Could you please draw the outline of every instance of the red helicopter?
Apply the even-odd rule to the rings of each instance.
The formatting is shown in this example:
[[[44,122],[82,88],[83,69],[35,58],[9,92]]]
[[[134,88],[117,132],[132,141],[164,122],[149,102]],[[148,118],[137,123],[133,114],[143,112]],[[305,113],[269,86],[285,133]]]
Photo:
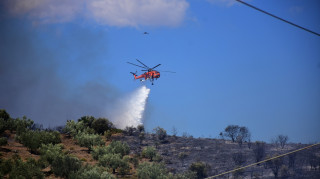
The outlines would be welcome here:
[[[140,79],[140,81],[149,80],[152,82],[152,86],[155,78],[157,80],[159,77],[160,79],[160,72],[158,71],[153,70],[162,64],[159,64],[155,66],[152,68],[149,67],[137,59],[136,59],[137,61],[143,65],[143,66],[138,65],[128,62],[126,62],[132,65],[137,66],[141,68],[143,68],[144,69],[140,71],[146,71],[146,72],[138,76],[137,77],[136,73],[131,72],[129,73],[133,74],[134,78],[136,79]],[[176,72],[167,71],[163,71],[166,72],[174,73]]]

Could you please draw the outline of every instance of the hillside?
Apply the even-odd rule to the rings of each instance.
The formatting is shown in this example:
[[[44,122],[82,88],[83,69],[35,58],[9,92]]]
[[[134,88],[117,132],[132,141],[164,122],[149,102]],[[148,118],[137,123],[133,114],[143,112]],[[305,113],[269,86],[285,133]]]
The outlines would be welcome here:
[[[193,178],[203,178],[216,175],[239,167],[255,163],[262,160],[308,146],[307,144],[285,143],[282,147],[276,143],[269,144],[261,141],[240,143],[225,139],[195,138],[191,136],[169,136],[162,127],[155,128],[153,133],[146,133],[143,126],[138,126],[138,128],[128,127],[124,130],[117,129],[106,119],[85,116],[77,121],[68,121],[64,129],[58,127],[59,131],[45,130],[36,127],[31,120],[6,118],[2,116],[1,140],[7,142],[1,142],[0,153],[0,176],[14,178],[18,177],[31,178],[170,178],[174,179]],[[301,151],[257,165],[223,175],[216,178],[320,178],[320,144],[311,148]]]

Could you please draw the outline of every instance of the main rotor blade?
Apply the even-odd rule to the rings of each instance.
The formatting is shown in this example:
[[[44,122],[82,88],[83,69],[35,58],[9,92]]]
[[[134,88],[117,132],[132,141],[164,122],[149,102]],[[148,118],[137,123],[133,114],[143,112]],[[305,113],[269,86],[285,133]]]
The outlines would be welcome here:
[[[129,62],[126,63],[128,63],[135,66],[139,66],[138,67],[146,69],[146,67],[143,67]]]
[[[162,72],[166,72],[171,73],[175,73],[177,72],[169,71],[159,71]]]
[[[151,69],[153,69],[161,65],[162,64],[160,64],[156,65],[156,66]]]
[[[149,67],[137,59],[135,59],[147,68],[149,69]]]

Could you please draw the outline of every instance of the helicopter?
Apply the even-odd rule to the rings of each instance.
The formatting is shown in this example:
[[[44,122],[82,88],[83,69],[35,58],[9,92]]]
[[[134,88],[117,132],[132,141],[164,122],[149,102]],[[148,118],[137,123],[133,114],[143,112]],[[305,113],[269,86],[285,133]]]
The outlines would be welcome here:
[[[140,79],[140,81],[144,81],[149,80],[151,81],[152,85],[154,85],[154,79],[156,79],[156,81],[159,77],[160,79],[160,72],[155,70],[153,70],[162,64],[159,64],[155,66],[152,68],[149,67],[137,59],[136,59],[137,61],[143,65],[143,66],[138,65],[133,63],[127,62],[128,63],[132,65],[137,66],[141,68],[143,68],[144,69],[140,71],[146,71],[146,72],[142,74],[137,76],[136,71],[135,73],[131,72],[129,73],[133,74],[135,80],[136,79]],[[176,72],[167,71],[163,71],[166,72],[174,73]]]

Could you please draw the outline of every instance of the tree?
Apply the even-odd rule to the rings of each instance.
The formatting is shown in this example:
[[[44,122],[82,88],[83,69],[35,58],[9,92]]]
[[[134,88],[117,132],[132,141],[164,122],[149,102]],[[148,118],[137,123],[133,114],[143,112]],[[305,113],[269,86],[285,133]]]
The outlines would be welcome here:
[[[103,118],[98,118],[98,119],[93,121],[92,123],[92,127],[95,131],[95,132],[99,134],[103,134],[105,131],[109,130],[113,127],[113,123],[108,120],[109,119]]]
[[[155,132],[158,138],[161,142],[164,142],[167,136],[167,134],[166,130],[158,126],[158,127],[154,129]]]
[[[237,125],[228,125],[225,129],[225,136],[231,138],[232,142],[236,142],[235,141],[239,133],[239,131],[240,127]]]
[[[52,163],[58,156],[62,156],[62,151],[63,145],[61,144],[56,144],[54,145],[50,143],[51,144],[42,144],[40,150],[41,159],[49,163],[49,164],[53,164]]]
[[[124,134],[130,136],[131,136],[138,130],[132,126],[128,127],[130,126],[126,126],[126,128],[124,130]]]
[[[286,144],[288,140],[288,136],[284,135],[278,135],[277,137],[281,147],[283,149]]]
[[[247,143],[250,139],[250,135],[251,136],[248,128],[246,127],[240,127],[239,130],[238,134],[236,138],[236,140],[241,148],[241,145],[242,147],[243,142],[247,141]]]
[[[91,151],[92,157],[96,160],[98,160],[100,156],[104,156],[103,155],[108,153],[109,151],[107,147],[105,146],[98,146],[94,148],[93,147],[92,153]]]
[[[51,168],[54,174],[61,177],[65,177],[68,178],[70,174],[75,173],[81,168],[82,164],[80,160],[76,157],[74,157],[67,155],[57,156],[56,158],[52,163]]]
[[[108,153],[99,158],[99,163],[101,166],[108,167],[113,169],[113,173],[115,173],[116,169],[121,168],[123,169],[121,170],[127,170],[129,169],[129,165],[128,162],[124,161],[121,156],[120,154],[114,154]]]
[[[108,145],[106,151],[107,149],[108,153],[116,154],[120,154],[122,157],[129,154],[130,150],[130,149],[127,143],[123,142],[123,143],[120,141],[113,141]]]
[[[91,128],[92,127],[92,123],[96,120],[93,116],[82,116],[79,120],[78,118],[78,122],[83,122],[84,125]]]
[[[257,162],[261,161],[264,158],[265,154],[265,143],[261,141],[257,141],[253,147],[253,151],[256,161]]]
[[[3,146],[7,144],[8,142],[7,143],[7,138],[5,137],[0,137],[0,146]]]
[[[144,162],[138,166],[137,173],[139,179],[164,179],[168,178],[167,175],[167,170],[163,164],[159,163],[150,163]]]
[[[145,147],[142,152],[142,156],[146,158],[150,159],[150,161],[153,161],[153,158],[156,157],[157,153],[155,148],[150,146],[146,147]]]
[[[53,144],[57,144],[61,142],[60,135],[60,133],[56,131],[51,132],[43,131],[33,131],[29,130],[23,133],[18,137],[21,143],[25,146],[33,153],[37,153],[37,149],[39,149],[42,144],[49,144],[49,143]]]
[[[0,110],[0,118],[4,119],[6,121],[10,119],[10,115],[5,111],[7,110],[1,109]]]
[[[44,176],[39,165],[36,160],[32,158],[28,158],[26,162],[23,162],[19,157],[14,159],[12,167],[10,172],[9,173],[10,178],[25,178],[29,179],[33,178],[37,178],[41,179],[45,177]]]
[[[69,178],[80,179],[114,179],[114,178],[111,174],[106,171],[103,170],[106,170],[102,167],[89,165],[87,164],[82,167],[75,173],[71,174]]]
[[[80,146],[85,147],[86,147],[91,151],[93,146],[102,145],[104,144],[104,142],[100,135],[95,134],[79,133],[79,134],[75,136],[75,138]]]
[[[267,161],[266,164],[269,168],[271,168],[272,171],[276,179],[277,177],[278,179],[278,174],[281,167],[283,163],[283,158],[279,157],[281,158],[276,158],[272,160]]]
[[[144,132],[145,132],[145,128],[144,125],[140,124],[142,125],[138,125],[137,128],[138,132],[141,132],[139,133]]]
[[[139,135],[140,144],[142,144],[142,142],[145,138],[145,133],[143,132],[142,131]]]
[[[207,177],[207,173],[208,167],[205,163],[201,162],[195,162],[191,164],[189,168],[189,170],[196,173],[198,179],[201,179]]]

